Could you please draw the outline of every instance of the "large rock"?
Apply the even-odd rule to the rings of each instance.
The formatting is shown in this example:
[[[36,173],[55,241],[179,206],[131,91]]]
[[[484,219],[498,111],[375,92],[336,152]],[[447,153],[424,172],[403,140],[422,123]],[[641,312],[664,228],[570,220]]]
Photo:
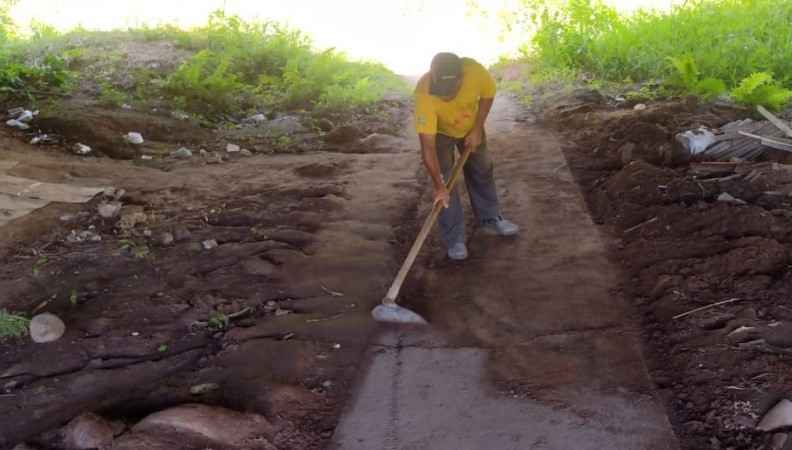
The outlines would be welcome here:
[[[86,413],[72,420],[63,431],[64,433],[64,442],[67,448],[77,450],[86,450],[103,448],[112,444],[114,436],[113,428],[107,421],[93,413]]]
[[[274,432],[274,428],[263,416],[252,413],[240,413],[222,408],[198,404],[185,404],[150,415],[145,418],[132,429],[133,433],[154,432],[166,430],[176,433],[186,433],[200,436],[220,445],[231,446],[242,441],[260,436],[271,436]]]
[[[54,315],[49,313],[43,313],[33,317],[30,322],[30,335],[33,341],[37,343],[46,343],[55,341],[61,338],[65,331],[65,325],[61,319]]]

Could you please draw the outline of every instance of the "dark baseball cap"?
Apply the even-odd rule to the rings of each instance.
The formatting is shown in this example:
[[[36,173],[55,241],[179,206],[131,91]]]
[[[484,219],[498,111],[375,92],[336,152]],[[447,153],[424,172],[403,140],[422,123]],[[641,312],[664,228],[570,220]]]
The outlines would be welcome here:
[[[457,86],[457,81],[462,77],[462,63],[459,57],[453,53],[438,53],[432,60],[431,68],[434,75],[434,81],[430,82],[429,94],[439,96],[446,96],[454,94]]]

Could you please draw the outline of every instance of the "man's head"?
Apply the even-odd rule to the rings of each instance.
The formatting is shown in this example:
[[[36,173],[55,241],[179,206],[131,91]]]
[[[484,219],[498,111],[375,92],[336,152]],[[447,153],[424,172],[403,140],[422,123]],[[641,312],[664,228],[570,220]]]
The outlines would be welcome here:
[[[450,101],[455,97],[462,83],[462,63],[459,57],[453,53],[438,53],[433,59],[430,67],[431,81],[429,93],[439,97],[445,101]]]

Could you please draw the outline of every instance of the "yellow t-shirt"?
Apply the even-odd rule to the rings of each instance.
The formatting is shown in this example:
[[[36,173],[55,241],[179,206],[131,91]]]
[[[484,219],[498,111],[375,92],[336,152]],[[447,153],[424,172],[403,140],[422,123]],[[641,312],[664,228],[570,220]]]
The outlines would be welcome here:
[[[432,75],[428,73],[421,77],[414,91],[414,129],[420,134],[441,134],[457,138],[461,138],[467,135],[472,129],[475,123],[478,107],[479,98],[494,98],[496,91],[496,84],[489,72],[478,62],[470,58],[461,58],[463,73],[462,83],[456,97],[447,103],[439,97],[428,94]]]

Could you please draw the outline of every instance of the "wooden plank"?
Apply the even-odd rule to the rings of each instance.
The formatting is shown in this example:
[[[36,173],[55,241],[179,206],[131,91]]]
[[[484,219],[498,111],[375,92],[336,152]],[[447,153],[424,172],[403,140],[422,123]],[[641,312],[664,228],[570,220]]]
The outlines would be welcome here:
[[[740,131],[740,134],[759,140],[761,144],[769,147],[789,152],[792,152],[792,141],[787,140],[782,138],[771,138],[769,137],[756,135]]]
[[[758,111],[772,123],[781,130],[789,137],[792,137],[792,128],[789,127],[789,125],[768,111],[763,107],[760,104],[757,108]]]
[[[736,166],[734,163],[714,162],[691,162],[689,165],[690,170],[697,172],[713,173],[714,172],[724,172],[729,173],[734,171]]]

